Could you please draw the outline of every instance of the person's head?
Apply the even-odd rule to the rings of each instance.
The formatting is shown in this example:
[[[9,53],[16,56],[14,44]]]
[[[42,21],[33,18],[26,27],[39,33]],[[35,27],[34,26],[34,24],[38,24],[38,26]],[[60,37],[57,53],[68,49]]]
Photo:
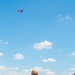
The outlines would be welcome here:
[[[31,75],[38,75],[38,71],[36,70],[32,70]]]

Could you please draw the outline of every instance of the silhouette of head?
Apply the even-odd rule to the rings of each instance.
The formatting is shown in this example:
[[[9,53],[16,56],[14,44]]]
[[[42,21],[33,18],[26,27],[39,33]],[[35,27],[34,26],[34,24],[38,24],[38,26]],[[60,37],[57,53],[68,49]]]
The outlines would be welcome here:
[[[36,70],[32,70],[31,75],[38,75],[38,71]]]

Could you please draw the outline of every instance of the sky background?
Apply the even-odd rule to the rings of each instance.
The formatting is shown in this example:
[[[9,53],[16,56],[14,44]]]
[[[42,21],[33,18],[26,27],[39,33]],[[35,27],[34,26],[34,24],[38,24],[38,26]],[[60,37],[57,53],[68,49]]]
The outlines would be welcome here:
[[[72,75],[75,71],[75,1],[73,0],[0,0],[0,75],[30,75],[32,70],[34,69],[38,70],[39,74],[40,75]],[[24,9],[24,12],[22,13],[17,12],[17,8]]]

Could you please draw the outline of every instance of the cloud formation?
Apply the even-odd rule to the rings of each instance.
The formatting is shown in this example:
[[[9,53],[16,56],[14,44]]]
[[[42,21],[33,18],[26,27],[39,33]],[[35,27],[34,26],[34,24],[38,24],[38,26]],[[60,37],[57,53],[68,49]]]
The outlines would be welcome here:
[[[71,56],[75,56],[75,52],[74,50],[71,54]]]
[[[52,63],[57,61],[53,58],[46,58],[48,59],[43,59],[43,62],[47,63],[48,62],[52,62]]]
[[[5,71],[6,69],[6,67],[4,66],[0,66],[0,71]]]
[[[23,54],[17,53],[16,55],[15,53],[14,60],[20,60],[24,59],[24,58]]]
[[[4,55],[2,54],[4,53],[0,52],[0,57]]]
[[[42,74],[43,75],[56,75],[56,73],[48,69],[45,69],[41,67],[35,66],[37,67],[32,68],[37,70],[39,70],[37,71],[41,74],[40,75]]]
[[[34,44],[33,48],[38,50],[47,49],[51,49],[52,47],[52,42],[45,40],[45,41],[37,43]]]
[[[3,75],[30,75],[32,70],[34,70],[32,69],[38,70],[39,74],[39,75],[43,74],[41,75],[56,75],[56,73],[48,69],[45,69],[41,67],[36,66],[33,68],[27,69],[23,69],[21,70],[18,68],[19,69],[15,68],[11,68],[4,66],[0,66],[0,74]]]
[[[73,65],[69,70],[67,73],[65,70],[64,75],[73,75],[75,72],[75,65]]]
[[[0,45],[7,45],[8,43],[8,42],[1,40],[0,41]]]
[[[69,15],[66,15],[64,16],[58,15],[59,20],[72,20],[74,18]]]

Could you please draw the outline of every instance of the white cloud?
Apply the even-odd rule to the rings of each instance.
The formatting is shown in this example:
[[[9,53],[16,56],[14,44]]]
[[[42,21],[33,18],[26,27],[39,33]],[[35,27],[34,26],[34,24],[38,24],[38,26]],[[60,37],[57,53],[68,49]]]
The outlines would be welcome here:
[[[75,65],[73,65],[70,69],[70,71],[75,71]]]
[[[70,57],[75,57],[75,51],[74,51],[69,54],[66,55]]]
[[[46,40],[46,41],[41,42],[37,43],[34,44],[33,48],[38,50],[47,49],[51,49],[52,47],[52,42]]]
[[[6,67],[4,66],[0,66],[0,71],[2,71],[6,70]]]
[[[55,62],[57,61],[53,58],[46,58],[48,59],[43,59],[43,62],[47,63],[48,62]]]
[[[31,75],[31,72],[33,69],[38,70],[39,75],[56,75],[56,73],[48,69],[45,69],[41,67],[36,66],[33,68],[27,69],[23,69],[19,70],[21,69],[9,68],[4,66],[0,66],[1,67],[0,74],[3,75]]]
[[[74,71],[75,71],[75,67],[72,67],[71,70]]]
[[[19,74],[15,68],[11,68],[4,66],[0,66],[0,74],[3,75],[19,75]]]
[[[69,15],[66,15],[64,16],[58,15],[59,20],[72,20],[74,18]]]
[[[0,52],[0,57],[4,55],[2,54],[4,53]]]
[[[71,54],[71,56],[75,56],[75,52],[74,50]]]
[[[65,75],[73,75],[73,73],[71,72],[69,72]]]
[[[64,73],[64,75],[73,75],[75,72],[75,65],[73,65],[69,70],[69,71]]]
[[[35,67],[30,70],[32,71],[34,69],[38,71],[39,73],[39,75],[56,75],[56,73],[48,69],[45,69],[41,67],[37,66],[35,66]]]
[[[24,74],[29,75],[30,75],[32,70],[34,70],[32,69],[38,70],[39,75],[56,75],[56,73],[48,69],[45,69],[41,67],[36,66],[36,67],[29,69],[25,69],[20,72],[20,75],[26,75]]]
[[[55,73],[51,71],[49,71],[45,73],[47,74],[45,75],[55,75]]]
[[[24,59],[24,58],[23,54],[17,53],[16,55],[15,53],[14,59],[16,60],[20,60]]]
[[[8,42],[1,40],[0,41],[0,45],[7,45],[8,43]]]

